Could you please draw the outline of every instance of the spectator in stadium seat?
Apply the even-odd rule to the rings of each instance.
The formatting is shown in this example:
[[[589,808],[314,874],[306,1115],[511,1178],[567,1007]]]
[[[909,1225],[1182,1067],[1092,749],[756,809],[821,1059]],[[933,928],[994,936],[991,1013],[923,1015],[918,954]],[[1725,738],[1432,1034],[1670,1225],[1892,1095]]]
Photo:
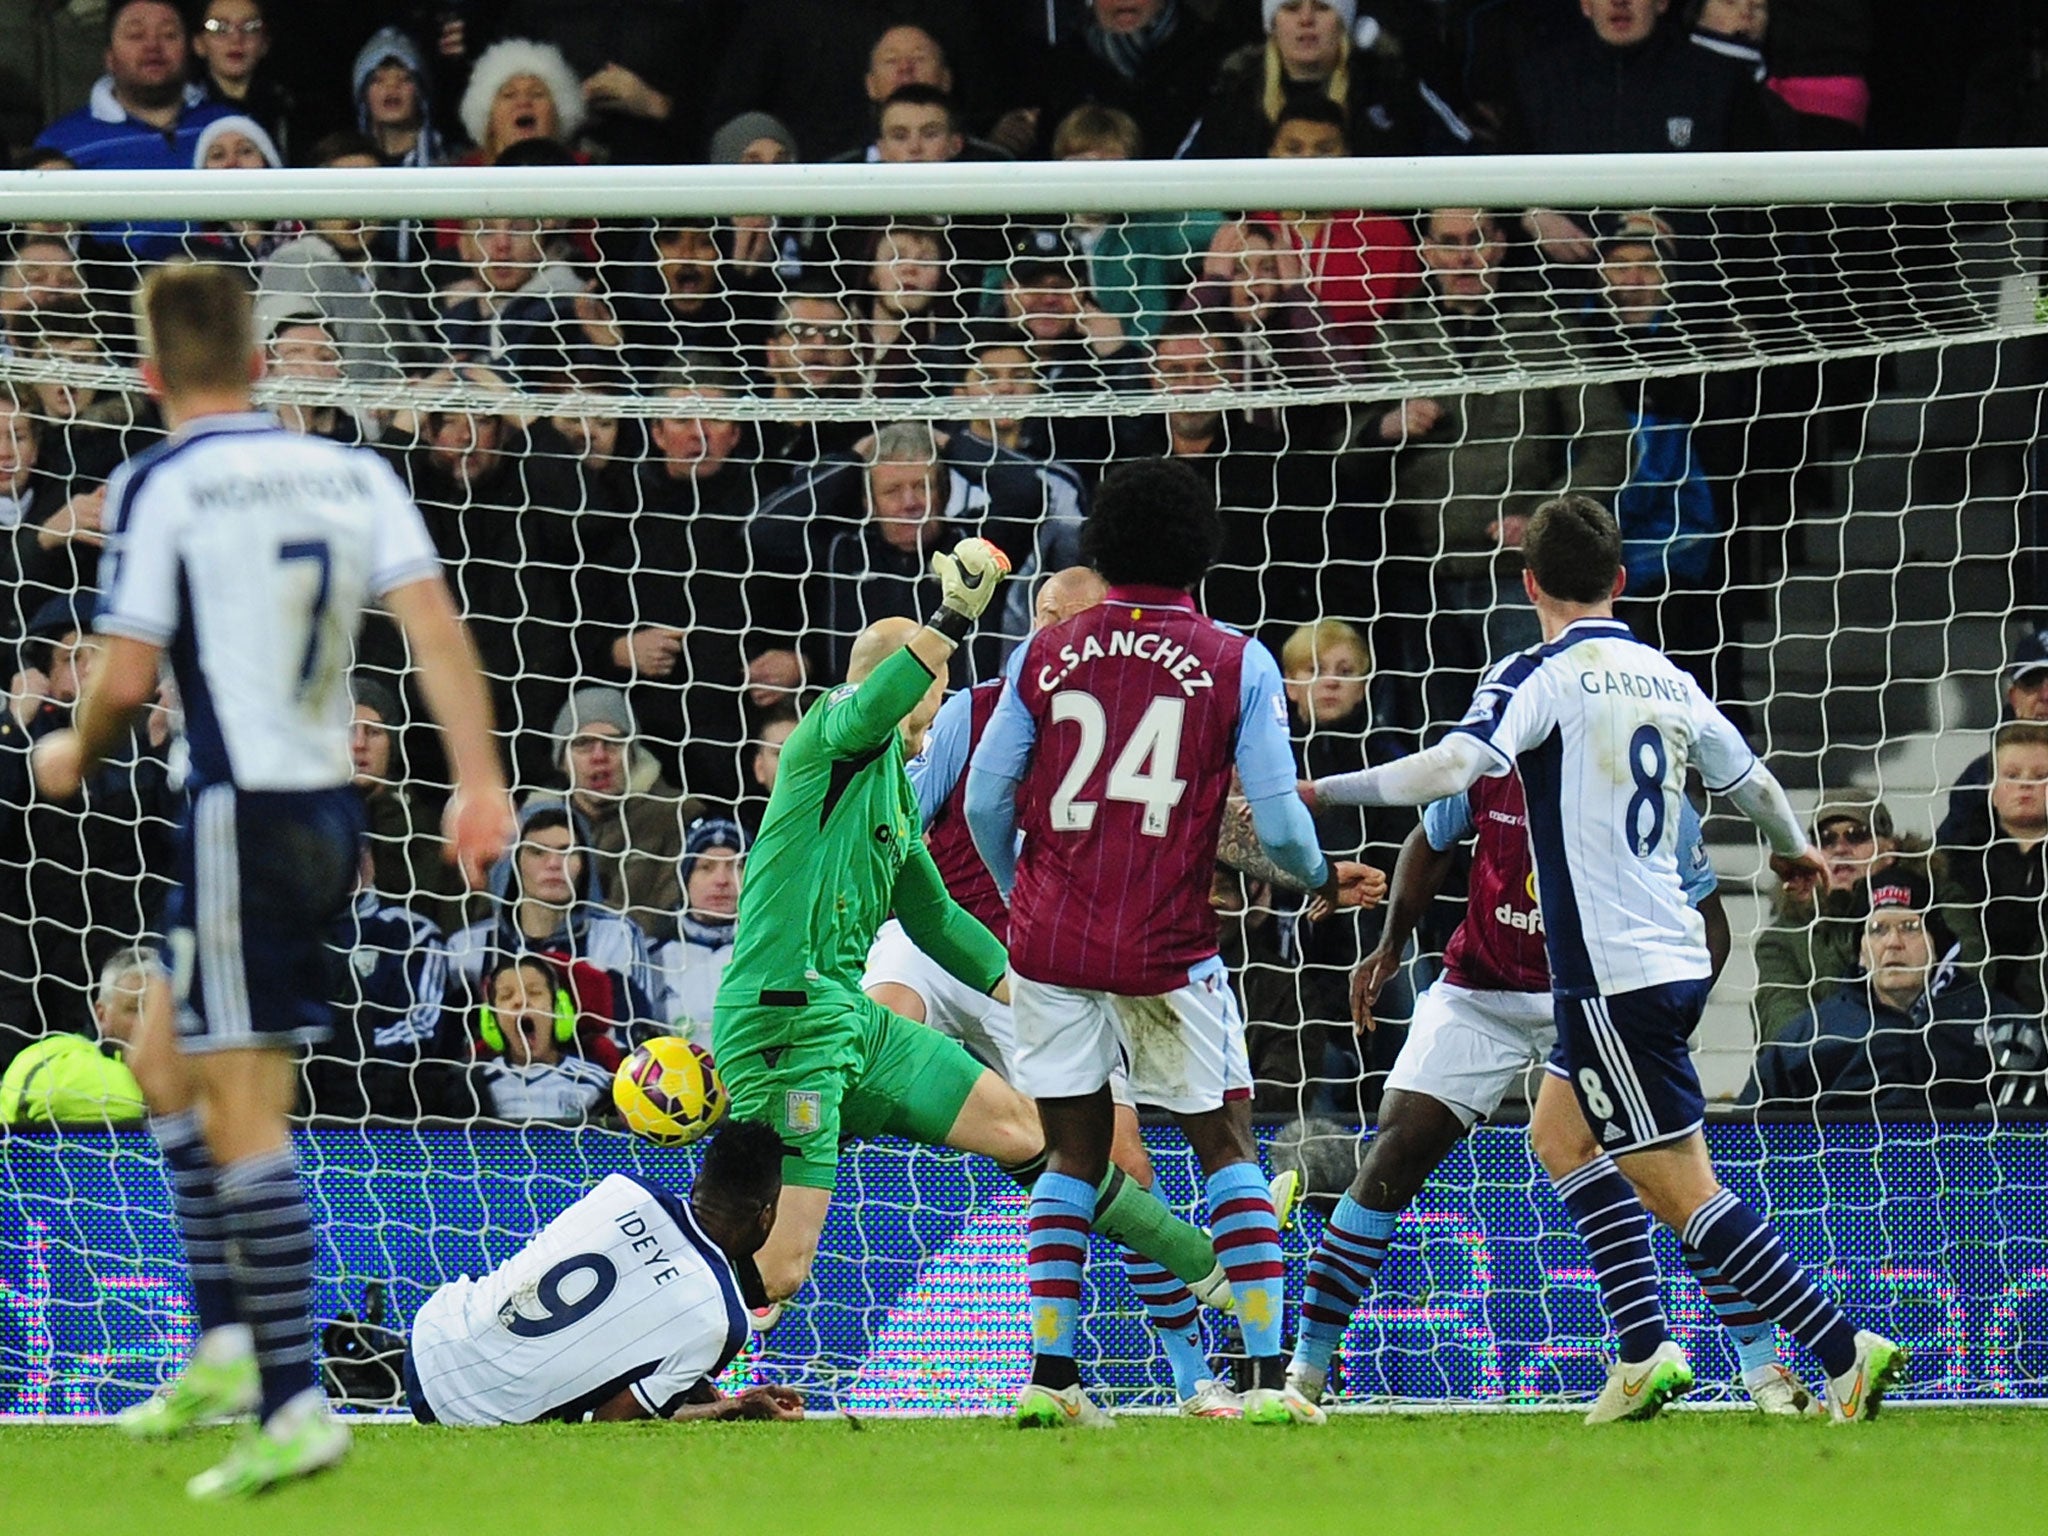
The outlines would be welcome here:
[[[198,63],[194,78],[209,100],[258,122],[285,159],[291,156],[296,100],[264,66],[271,44],[270,28],[261,0],[207,0],[190,47]]]
[[[515,955],[497,966],[490,975],[479,1014],[482,1045],[478,1079],[492,1117],[515,1122],[580,1122],[598,1113],[606,1098],[613,1069],[583,1054],[574,1001],[556,967],[534,955]]]
[[[863,84],[871,106],[873,133],[869,142],[830,156],[835,163],[864,160],[868,163],[932,163],[955,160],[998,161],[1011,159],[1009,153],[993,143],[967,134],[953,91],[953,76],[940,43],[920,26],[905,24],[891,27],[877,40]]]
[[[460,879],[442,856],[439,807],[430,800],[424,783],[410,773],[400,749],[406,717],[399,691],[381,678],[359,671],[351,675],[353,722],[351,738],[352,784],[364,801],[368,852],[372,861],[370,884],[381,897],[404,904],[444,931],[459,913]]]
[[[803,229],[801,221],[766,215],[736,215],[725,221],[729,234],[728,258],[743,272],[763,281],[771,274],[788,282],[802,275]],[[769,113],[753,111],[741,113],[719,126],[711,135],[708,158],[712,165],[777,165],[795,163],[798,157],[796,139],[788,127]]]
[[[759,466],[749,451],[749,430],[719,410],[737,392],[731,372],[712,358],[685,355],[686,367],[669,369],[646,380],[648,392],[674,402],[669,412],[647,422],[650,451],[614,504],[620,515],[596,521],[590,568],[581,582],[583,672],[626,689],[641,733],[678,783],[693,796],[730,804],[740,793],[739,755],[747,737],[742,691],[755,675],[801,678],[794,638],[800,622],[795,582],[757,572],[747,532],[761,497]]]
[[[718,985],[732,952],[747,838],[738,822],[724,817],[703,817],[690,824],[679,868],[681,899],[674,916],[675,937],[656,951],[655,963],[670,1001],[671,1031],[709,1049],[711,1045],[712,1011]]]
[[[448,990],[448,961],[441,928],[410,906],[381,894],[375,886],[371,851],[364,849],[354,901],[337,923],[330,942],[335,980],[336,1026],[328,1040],[307,1056],[302,1067],[308,1114],[356,1121],[367,1114],[409,1120],[424,1115],[465,1116],[476,1112],[475,1094],[467,1091],[466,1071],[445,1056],[453,1033],[443,1022]]]
[[[965,0],[759,0],[741,10],[711,89],[709,121],[722,121],[748,108],[769,111],[792,127],[804,160],[819,160],[836,153],[871,130],[875,101],[889,94],[906,63],[885,60],[882,74],[862,74],[861,60],[874,64],[874,46],[892,27],[909,22],[938,42],[948,71],[957,64],[961,83],[996,82],[1002,66],[990,43],[1000,9]],[[930,61],[919,58],[915,68],[926,72]]]
[[[1119,421],[1118,455],[1131,459],[1163,455],[1191,461],[1212,490],[1223,519],[1224,545],[1201,587],[1201,606],[1211,616],[1273,639],[1326,611],[1319,589],[1322,580],[1355,554],[1344,529],[1332,529],[1333,457],[1327,454],[1292,453],[1282,434],[1209,403]],[[1218,393],[1228,384],[1230,342],[1209,332],[1196,314],[1172,316],[1154,340],[1150,364],[1152,388],[1161,395]],[[1345,554],[1334,553],[1330,541],[1334,531]]]
[[[654,944],[670,938],[679,897],[678,870],[685,826],[704,813],[702,802],[677,792],[640,740],[626,695],[615,687],[585,686],[573,691],[555,719],[553,735],[568,798],[589,831],[588,850],[596,869],[598,887],[605,904],[634,920]]]
[[[170,836],[182,809],[183,791],[171,787],[167,723],[156,713],[137,725],[69,802],[50,802],[33,789],[28,756],[35,741],[70,723],[73,708],[101,648],[91,629],[96,601],[86,592],[51,599],[31,621],[22,650],[23,669],[5,733],[0,733],[0,1023],[33,1034],[68,1028],[83,1009],[99,967],[110,954],[151,930],[169,884]]]
[[[1058,130],[1076,112],[1088,109],[1116,114],[1131,125],[1133,143],[1125,158],[1138,158],[1142,150],[1154,158],[1175,158],[1202,111],[1229,41],[1223,21],[1188,0],[1089,0],[1079,22],[1047,50],[1040,66],[1035,120],[1055,159],[1069,158],[1058,148]]]
[[[1382,660],[1407,676],[1428,676],[1426,717],[1446,720],[1463,715],[1478,675],[1489,662],[1538,641],[1536,620],[1521,591],[1519,546],[1528,518],[1543,499],[1572,490],[1607,500],[1627,477],[1627,428],[1619,397],[1611,385],[1593,383],[1502,389],[1443,399],[1421,396],[1362,407],[1345,468],[1354,505],[1387,501],[1387,559],[1379,569],[1380,613],[1400,616],[1380,629]],[[1549,301],[1511,290],[1506,280],[1507,244],[1497,218],[1483,209],[1439,208],[1423,222],[1424,291],[1401,304],[1384,320],[1373,355],[1376,366],[1405,377],[1452,371],[1471,377],[1557,366],[1583,344]]]
[[[192,167],[198,136],[210,122],[229,113],[187,80],[188,38],[184,16],[173,0],[111,0],[107,8],[106,74],[94,84],[88,104],[49,124],[36,139],[38,149],[58,152],[82,170],[182,171]],[[91,224],[84,234],[94,251],[133,261],[156,261],[175,253],[187,227],[174,221],[126,221]]]
[[[1422,267],[1411,228],[1403,220],[1375,212],[1356,210],[1340,212],[1266,211],[1247,214],[1244,224],[1261,232],[1281,258],[1283,273],[1299,288],[1324,351],[1340,370],[1353,369],[1374,337],[1382,315],[1416,290]],[[1284,108],[1267,151],[1270,159],[1341,158],[1349,154],[1344,114],[1333,102],[1312,99]],[[1235,244],[1244,244],[1241,230]]]
[[[48,309],[77,307],[84,303],[86,284],[73,243],[61,235],[19,231],[11,242],[11,254],[0,274],[0,345],[11,351],[20,344],[20,332],[28,329],[35,316]]]
[[[1184,297],[1194,262],[1210,243],[1223,221],[1215,212],[1124,214],[1078,211],[1068,215],[1067,232],[1082,261],[1088,295],[1097,308],[1119,320],[1127,334],[1148,340]],[[1120,161],[1142,158],[1146,142],[1138,122],[1127,111],[1086,102],[1059,119],[1052,135],[1052,155],[1059,161]],[[1150,0],[1121,0],[1125,7]]]
[[[728,359],[759,347],[774,320],[773,269],[736,260],[720,249],[717,222],[706,218],[680,217],[657,222],[628,268],[626,281],[638,287],[618,294],[614,301],[629,376],[641,378],[674,368],[679,352],[702,352]]]
[[[1951,791],[1946,813],[1936,833],[1936,844],[1952,857],[1957,853],[1974,854],[1986,848],[1993,839],[1988,791],[1993,775],[1993,754],[1988,750],[1961,770]],[[2048,631],[2020,635],[2013,644],[2003,678],[2002,713],[2007,720],[2048,721]]]
[[[464,274],[435,296],[441,337],[450,354],[461,360],[503,369],[529,388],[559,389],[582,377],[605,377],[615,370],[622,337],[608,305],[574,267],[548,253],[549,221],[527,217],[488,217],[466,221],[457,243]]]
[[[1823,852],[1825,876],[1795,875],[1784,880],[1774,894],[1771,923],[1757,934],[1754,950],[1758,981],[1752,1007],[1761,1041],[1776,1039],[1802,1011],[1817,1005],[1858,974],[1858,953],[1872,880],[1890,870],[1902,855],[1925,865],[1926,844],[1897,834],[1889,808],[1870,791],[1853,790],[1823,798],[1812,819],[1814,845]]]
[[[1698,678],[1715,697],[1714,659],[1722,633],[1716,589],[1721,565],[1722,513],[1702,458],[1698,431],[1718,391],[1702,376],[1673,365],[1712,342],[1712,328],[1700,317],[1706,303],[1677,305],[1672,292],[1680,246],[1670,225],[1655,214],[1640,211],[1607,223],[1600,237],[1600,285],[1584,309],[1599,359],[1619,365],[1663,364],[1655,372],[1618,386],[1629,427],[1629,476],[1615,496],[1614,511],[1623,536],[1627,584],[1616,615]]]
[[[2048,721],[2018,720],[2001,725],[1994,737],[1992,778],[1986,795],[1991,825],[1988,843],[1978,848],[1943,848],[1937,867],[1944,900],[1968,961],[1981,961],[1986,985],[2011,997],[2033,1016],[2048,1013],[2048,861]]]
[[[258,314],[258,335],[263,344],[266,378],[275,382],[291,380],[338,390],[344,378],[339,350],[321,317],[301,300],[292,300],[293,310]],[[307,403],[279,399],[272,409],[286,428],[358,447],[381,433],[381,422],[373,411],[359,416],[353,408],[336,400]]]
[[[1760,1049],[1743,1102],[1768,1109],[1794,1109],[1810,1115],[1939,1113],[2048,1101],[2048,1049],[2039,1014],[1983,987],[1959,967],[1959,947],[1936,910],[1925,873],[1900,864],[1872,879],[1869,914],[1861,921],[1856,973],[1826,998],[1793,1019],[1785,1031]]]
[[[1683,25],[1665,19],[1671,0],[1581,0],[1587,22],[1554,45],[1518,60],[1503,147],[1529,154],[1694,152],[1774,148],[1779,142],[1750,58],[1696,45]],[[1591,262],[1598,250],[1584,215],[1539,207],[1524,216],[1525,229],[1553,262]]]
[[[966,335],[966,367],[953,392],[964,398],[1030,399],[1047,393],[1038,378],[1034,358],[1022,335],[1008,326],[972,327]],[[948,425],[945,430],[967,452],[980,445],[1041,460],[1050,458],[1051,446],[1044,420],[1023,415],[1020,409],[1000,407],[996,416]]]
[[[473,147],[452,162],[458,165],[496,165],[512,144],[545,138],[573,148],[589,116],[579,80],[558,48],[526,38],[506,38],[486,48],[473,65],[459,107],[459,116]]]
[[[857,352],[871,392],[884,398],[925,397],[946,392],[958,381],[965,361],[966,334],[962,328],[958,286],[951,269],[951,245],[946,225],[933,219],[895,218],[878,231],[851,305],[857,338]]]
[[[442,163],[445,153],[434,119],[431,74],[416,42],[402,28],[386,25],[372,34],[355,56],[352,71],[357,130],[372,143],[377,161],[384,166],[430,166]]]
[[[1356,0],[1261,0],[1267,40],[1238,49],[1223,61],[1187,152],[1198,158],[1254,158],[1265,154],[1284,110],[1299,101],[1319,99],[1337,104],[1344,114],[1355,154],[1373,156],[1464,148],[1472,135],[1442,95],[1414,73],[1407,47],[1369,13],[1361,25]]]
[[[277,220],[240,219],[200,223],[183,242],[182,254],[194,260],[219,262],[237,267],[253,282],[255,268],[289,237],[289,227]],[[216,119],[202,131],[195,147],[194,170],[256,170],[281,168],[283,163],[277,148],[261,125],[245,115],[236,114]]]
[[[855,347],[857,335],[847,303],[836,285],[826,279],[810,279],[786,292],[781,298],[762,354],[761,369],[769,397],[789,407],[785,418],[761,426],[762,464],[770,477],[786,478],[816,464],[823,455],[850,448],[867,430],[858,423],[812,418],[804,409],[807,402],[854,398],[862,384]]]
[[[425,309],[419,264],[386,260],[377,253],[377,230],[360,219],[342,218],[309,220],[303,234],[278,246],[258,270],[258,315],[279,304],[310,305],[334,339],[346,378],[357,384],[385,383],[436,365],[443,357],[423,323]],[[313,164],[324,168],[361,170],[378,166],[375,143],[359,134],[337,133],[322,140],[313,150]]]
[[[131,946],[114,953],[101,968],[91,1000],[92,1036],[62,1030],[46,1035],[23,1048],[0,1076],[0,1125],[116,1125],[140,1123],[145,1114],[142,1091],[123,1056],[141,1022],[146,988],[161,969],[151,951]],[[5,1042],[0,1040],[0,1057],[6,1054]]]
[[[1017,574],[1061,567],[1078,547],[1079,494],[1076,482],[1046,466],[1004,454],[959,456],[924,423],[886,424],[847,456],[833,456],[764,502],[751,527],[756,555],[770,568],[792,574],[807,573],[805,634],[815,649],[812,659],[826,677],[843,678],[851,645],[860,632],[884,616],[915,616],[927,605],[930,554],[972,534],[987,538],[1006,551]],[[956,679],[964,683],[993,670],[994,648],[964,645],[956,655]],[[1004,624],[1012,636],[1028,632],[1028,614],[1013,603]]]
[[[667,164],[694,158],[706,126],[700,114],[701,81],[694,76],[720,54],[722,24],[702,0],[511,0],[497,19],[502,35],[533,38],[557,48],[581,82],[580,93],[590,112],[586,135],[604,161],[614,164]]]
[[[1079,251],[1063,225],[1025,226],[1015,232],[992,304],[997,317],[1017,327],[1027,340],[1039,381],[1053,394],[1094,393],[1140,385],[1145,379],[1145,348],[1125,333],[1122,321],[1096,304],[1087,286]],[[1053,457],[1075,468],[1091,485],[1110,455],[1112,436],[1108,419],[1098,417],[1063,417],[1047,419]]]
[[[31,395],[9,381],[0,381],[0,539],[0,592],[5,592],[4,607],[0,607],[0,638],[10,639],[20,635],[40,598],[28,602],[35,590],[22,579],[27,564],[35,559],[38,519],[57,492],[38,471],[44,425]]]
[[[479,992],[502,958],[532,953],[552,962],[563,974],[575,999],[582,1048],[609,1067],[616,1066],[625,1037],[667,1019],[667,1000],[651,967],[647,942],[639,926],[602,903],[588,831],[580,816],[561,797],[532,796],[519,811],[520,840],[489,872],[487,888],[491,914],[451,935],[448,952],[454,974]]]
[[[588,492],[575,462],[528,453],[525,435],[516,423],[486,407],[421,411],[410,442],[387,450],[423,514],[476,644],[492,691],[498,730],[510,734],[517,783],[545,783],[553,774],[546,732],[574,674],[575,573],[586,559],[576,515],[585,508]],[[423,376],[426,389],[464,387],[488,400],[510,396],[503,379],[483,368],[466,365]],[[365,632],[362,664],[394,676],[407,669],[392,626],[379,623]]]
[[[1342,619],[1322,619],[1296,627],[1279,648],[1297,770],[1301,778],[1313,779],[1380,766],[1415,750],[1412,738],[1378,726],[1372,700],[1373,662],[1365,634]],[[1312,1061],[1334,1054],[1341,1061],[1352,1054],[1349,980],[1353,967],[1380,942],[1383,912],[1338,911],[1308,926],[1297,937],[1303,967],[1299,974],[1301,1015],[1325,1029],[1325,1051],[1312,1054]],[[1412,810],[1327,806],[1314,813],[1318,844],[1332,856],[1374,864],[1391,878],[1398,852],[1416,820]],[[1396,1022],[1410,1012],[1402,983],[1382,995],[1374,1011],[1380,1025],[1359,1043],[1367,1072],[1389,1071],[1407,1034]]]
[[[800,716],[794,702],[782,701],[759,712],[745,760],[747,788],[739,803],[739,818],[750,840],[757,835],[778,774],[782,747],[799,722]]]

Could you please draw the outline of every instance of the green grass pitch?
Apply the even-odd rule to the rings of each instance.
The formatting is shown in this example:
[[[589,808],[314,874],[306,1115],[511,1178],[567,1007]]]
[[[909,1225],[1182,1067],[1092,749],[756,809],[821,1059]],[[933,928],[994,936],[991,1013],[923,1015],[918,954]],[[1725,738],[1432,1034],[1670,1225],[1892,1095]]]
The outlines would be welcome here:
[[[996,1421],[861,1421],[826,1416],[798,1425],[558,1426],[482,1431],[367,1425],[341,1469],[238,1507],[192,1506],[181,1484],[231,1443],[224,1428],[169,1446],[133,1447],[104,1427],[0,1426],[0,1531],[28,1536],[242,1536],[411,1536],[415,1533],[545,1533],[549,1536],[665,1536],[681,1532],[914,1533],[1067,1532],[1077,1536],[1237,1531],[1567,1533],[1690,1532],[2001,1533],[2048,1529],[2048,1412],[2017,1410],[1896,1410],[1856,1430],[1731,1412],[1671,1412],[1655,1423],[1589,1430],[1565,1414],[1353,1415],[1320,1432],[1131,1417],[1110,1433],[1024,1434]]]

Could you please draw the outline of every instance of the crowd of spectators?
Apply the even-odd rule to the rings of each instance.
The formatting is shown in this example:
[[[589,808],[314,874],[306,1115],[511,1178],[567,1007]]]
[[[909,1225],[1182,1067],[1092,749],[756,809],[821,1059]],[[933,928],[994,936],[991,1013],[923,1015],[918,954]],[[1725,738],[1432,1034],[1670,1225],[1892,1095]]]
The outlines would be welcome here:
[[[1606,499],[1625,529],[1630,622],[1716,685],[1753,521],[1797,457],[1778,429],[1808,386],[1780,370],[1655,373],[1734,331],[1782,323],[1785,285],[1744,281],[1760,259],[1781,276],[1840,252],[1739,217],[1446,206],[1437,209],[1086,211],[1008,217],[106,221],[11,225],[0,271],[0,357],[27,365],[0,393],[0,640],[15,650],[0,722],[0,1019],[0,1118],[96,1080],[119,1102],[123,1004],[161,900],[180,797],[169,694],[72,804],[33,796],[26,749],[67,718],[96,652],[91,630],[107,475],[162,430],[150,404],[113,381],[132,348],[123,297],[154,262],[209,260],[246,274],[285,423],[383,454],[421,505],[483,659],[522,805],[521,838],[481,895],[464,896],[438,854],[440,746],[421,718],[396,630],[373,620],[356,661],[354,767],[372,829],[355,904],[334,937],[338,1038],[306,1071],[314,1113],[575,1119],[599,1110],[618,1054],[652,1030],[704,1038],[753,833],[802,702],[843,675],[851,638],[875,619],[929,608],[929,553],[970,532],[996,540],[1028,577],[1074,563],[1094,482],[1119,459],[1164,453],[1196,462],[1224,514],[1226,545],[1202,601],[1282,656],[1302,771],[1334,774],[1408,751],[1458,716],[1488,662],[1537,638],[1519,583],[1519,538],[1536,503],[1567,488]],[[104,74],[16,159],[28,169],[197,169],[718,165],[1836,148],[1892,141],[1913,115],[1885,94],[1897,51],[1862,0],[1101,0],[658,0],[483,0],[456,7],[107,0]],[[1815,820],[1828,876],[1783,890],[1759,950],[1757,1098],[1960,1109],[2039,1097],[2048,938],[2048,644],[2026,639],[2007,682],[2012,721],[1963,780],[1934,851],[1897,837],[1882,804],[1834,797]],[[1215,899],[1256,1026],[1262,1106],[1369,1108],[1400,1031],[1352,1040],[1344,977],[1377,938],[1371,914],[1309,923],[1286,894],[1221,874]],[[1995,8],[1952,142],[2031,142],[2047,131],[2039,23]],[[1390,867],[1407,825],[1354,811],[1322,818],[1325,846]],[[1028,624],[1028,581],[1006,614],[958,658],[959,683],[990,674]],[[1034,408],[1107,391],[1158,397],[1149,415]],[[1539,382],[1575,364],[1653,374],[1634,383]],[[352,403],[409,383],[434,403],[407,411]]]

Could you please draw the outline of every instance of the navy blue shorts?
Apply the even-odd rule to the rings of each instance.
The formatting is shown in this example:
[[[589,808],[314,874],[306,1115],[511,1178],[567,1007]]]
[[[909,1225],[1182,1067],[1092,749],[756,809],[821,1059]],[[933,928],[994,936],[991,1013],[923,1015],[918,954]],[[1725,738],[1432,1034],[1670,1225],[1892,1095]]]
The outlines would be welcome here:
[[[1557,1038],[1547,1069],[1570,1082],[1597,1141],[1607,1153],[1626,1153],[1677,1140],[1701,1127],[1705,1102],[1688,1044],[1702,1016],[1711,983],[1703,978],[1657,985],[1621,995],[1554,1001]]]
[[[177,1027],[184,1049],[199,1051],[306,1043],[326,1039],[331,1023],[329,942],[354,886],[365,825],[361,797],[350,787],[316,791],[246,791],[220,783],[203,787],[194,797],[179,832],[176,885],[165,902],[166,963],[172,977]]]

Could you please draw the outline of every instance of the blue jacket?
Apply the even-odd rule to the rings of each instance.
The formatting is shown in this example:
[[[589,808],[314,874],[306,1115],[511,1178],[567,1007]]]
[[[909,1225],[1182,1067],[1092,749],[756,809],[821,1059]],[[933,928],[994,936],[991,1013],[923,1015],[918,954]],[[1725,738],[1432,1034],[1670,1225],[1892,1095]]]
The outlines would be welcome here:
[[[2025,1096],[2029,1079],[2037,1085],[2048,1057],[2040,1021],[2022,1015],[2015,1004],[1970,980],[1956,979],[1944,987],[1938,970],[1934,987],[1905,1012],[1884,1004],[1860,977],[1794,1020],[1783,1035],[1761,1048],[1742,1103],[1818,1111],[1933,1112],[1979,1109]]]
[[[344,1020],[354,1028],[337,1032],[337,1048],[343,1041],[356,1057],[408,1063],[435,1053],[447,989],[448,957],[439,928],[431,921],[371,890],[361,892],[338,924],[332,942],[344,958],[347,975],[337,1000]]]
[[[88,104],[49,124],[36,139],[36,147],[61,153],[83,170],[189,171],[194,165],[198,140],[203,129],[218,118],[233,115],[232,109],[207,101],[199,87],[188,85],[179,121],[167,132],[130,116],[115,97],[111,77],[102,77],[93,87]],[[124,221],[87,226],[93,239],[123,248],[133,259],[155,261],[177,253],[191,225],[169,221]]]

